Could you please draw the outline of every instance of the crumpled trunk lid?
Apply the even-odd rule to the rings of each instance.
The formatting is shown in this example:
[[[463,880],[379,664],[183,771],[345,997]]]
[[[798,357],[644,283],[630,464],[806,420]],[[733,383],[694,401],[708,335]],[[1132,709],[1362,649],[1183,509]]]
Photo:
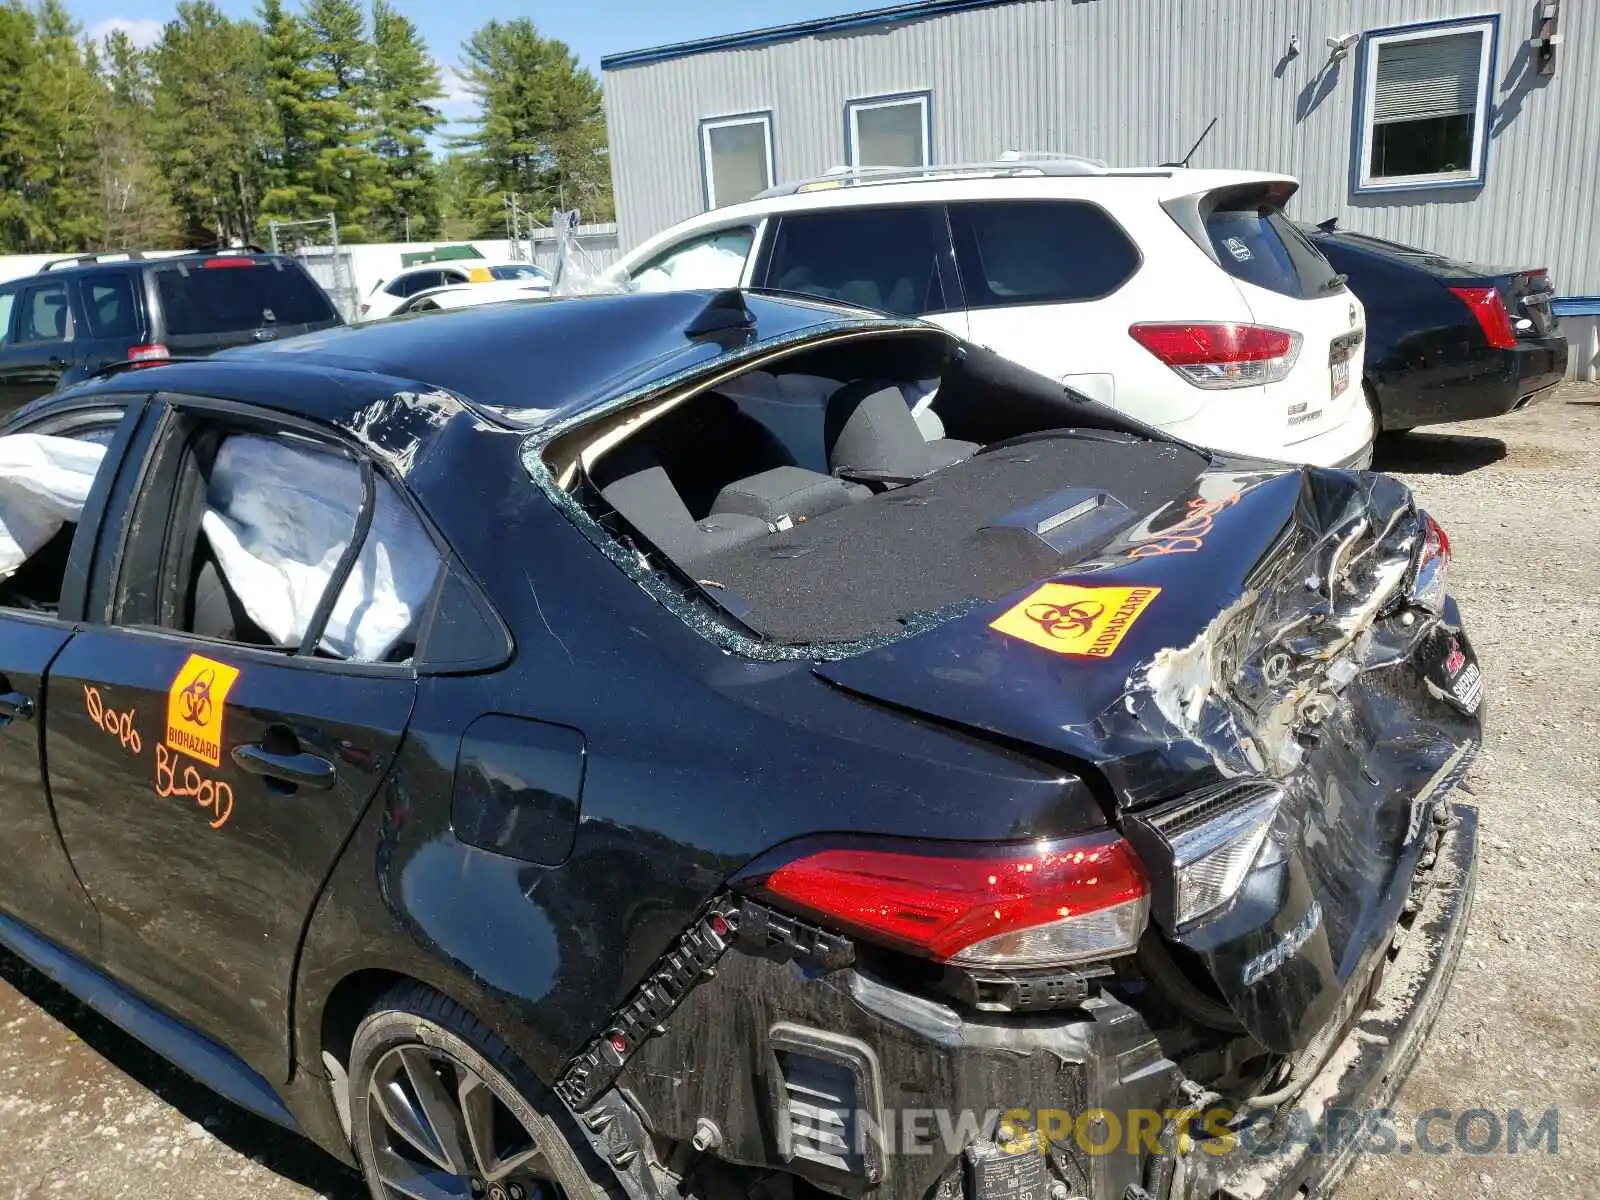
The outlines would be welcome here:
[[[1438,616],[1407,601],[1423,537],[1421,518],[1403,485],[1376,473],[1236,466],[1204,473],[1190,494],[1148,517],[1066,573],[948,623],[866,654],[815,667],[824,678],[852,692],[1093,766],[1107,786],[1114,820],[1126,830],[1168,801],[1229,780],[1271,782],[1283,792],[1265,852],[1231,906],[1188,927],[1161,930],[1263,1046],[1285,1053],[1302,1050],[1356,1007],[1405,903],[1435,804],[1462,776],[1480,737],[1477,668],[1452,603]],[[1173,868],[1145,856],[1153,877]]]

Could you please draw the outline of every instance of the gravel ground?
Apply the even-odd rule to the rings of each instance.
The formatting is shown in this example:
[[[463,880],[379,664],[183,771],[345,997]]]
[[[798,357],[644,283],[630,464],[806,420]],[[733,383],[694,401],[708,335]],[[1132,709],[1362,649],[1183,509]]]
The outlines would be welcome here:
[[[1593,931],[1600,922],[1600,449],[1600,386],[1571,384],[1528,412],[1490,422],[1432,428],[1381,445],[1377,465],[1404,478],[1450,533],[1455,553],[1452,581],[1485,671],[1489,709],[1487,743],[1470,780],[1482,812],[1482,858],[1472,927],[1446,1008],[1401,1097],[1401,1143],[1409,1142],[1409,1116],[1427,1108],[1521,1110],[1535,1120],[1549,1108],[1559,1111],[1559,1153],[1400,1155],[1363,1160],[1339,1188],[1339,1200],[1387,1200],[1391,1197],[1581,1197],[1600,1193],[1600,960]],[[216,1200],[246,1195],[262,1200],[354,1200],[365,1192],[350,1173],[317,1151],[217,1099],[72,1000],[40,975],[0,952],[0,1196]],[[1435,1141],[1448,1135],[1449,1122],[1434,1125]]]

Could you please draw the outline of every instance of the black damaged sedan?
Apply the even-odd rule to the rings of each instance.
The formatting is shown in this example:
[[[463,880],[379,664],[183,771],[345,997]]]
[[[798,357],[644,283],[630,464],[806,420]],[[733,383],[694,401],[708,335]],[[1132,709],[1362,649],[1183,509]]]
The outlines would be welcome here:
[[[0,941],[221,1093],[360,1166],[375,1196],[653,1200],[825,1194],[888,1200],[1034,1200],[1288,1196],[1338,1176],[1345,1153],[1251,1153],[1292,1121],[1390,1100],[1443,1001],[1471,904],[1476,815],[1453,796],[1480,740],[1481,677],[1447,584],[1448,538],[1389,477],[1223,458],[1178,442],[925,325],[809,302],[724,291],[516,304],[331,331],[207,360],[116,372],[32,405],[0,432],[90,468],[76,507],[0,586],[0,804],[10,852],[0,876]]]

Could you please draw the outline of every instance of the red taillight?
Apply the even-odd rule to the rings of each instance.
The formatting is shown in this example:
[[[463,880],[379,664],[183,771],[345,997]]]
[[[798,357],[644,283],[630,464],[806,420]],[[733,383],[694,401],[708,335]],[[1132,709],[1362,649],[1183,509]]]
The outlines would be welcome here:
[[[968,965],[1032,967],[1056,966],[1132,952],[1144,928],[1148,912],[1148,890],[1140,861],[1124,838],[1108,834],[974,856],[942,856],[871,849],[823,850],[781,867],[768,878],[765,888],[781,901],[849,931],[926,957]]]
[[[216,257],[206,259],[202,264],[203,269],[211,269],[245,267],[252,267],[256,264],[253,259],[242,257]]]
[[[162,344],[147,344],[145,345],[136,345],[130,348],[127,355],[129,362],[151,363],[163,361],[171,358],[168,348]]]
[[[1143,323],[1130,326],[1129,335],[1141,346],[1198,387],[1217,389],[1241,387],[1282,381],[1292,369],[1302,341],[1299,334],[1287,330],[1241,323]]]
[[[1451,287],[1450,291],[1465,303],[1472,312],[1492,348],[1513,349],[1517,343],[1509,312],[1498,289],[1493,287]]]
[[[1430,514],[1424,513],[1423,517],[1425,540],[1421,559],[1425,564],[1435,558],[1440,558],[1447,567],[1452,562],[1452,552],[1449,536]]]
[[[1421,518],[1423,541],[1417,559],[1411,591],[1412,601],[1434,612],[1442,613],[1448,586],[1448,570],[1453,556],[1449,536],[1431,515],[1423,512]]]

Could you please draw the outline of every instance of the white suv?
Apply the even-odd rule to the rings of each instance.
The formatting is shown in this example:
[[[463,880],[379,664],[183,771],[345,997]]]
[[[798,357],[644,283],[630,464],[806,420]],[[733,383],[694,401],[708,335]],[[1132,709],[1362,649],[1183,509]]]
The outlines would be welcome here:
[[[1198,444],[1264,457],[1329,465],[1367,465],[1376,426],[1362,387],[1365,312],[1344,281],[1282,211],[1298,183],[1285,175],[1188,169],[1112,169],[1085,159],[1058,158],[919,170],[862,170],[780,187],[753,200],[695,217],[649,240],[607,273],[637,290],[744,287],[795,292],[930,320],[1094,398]]]

